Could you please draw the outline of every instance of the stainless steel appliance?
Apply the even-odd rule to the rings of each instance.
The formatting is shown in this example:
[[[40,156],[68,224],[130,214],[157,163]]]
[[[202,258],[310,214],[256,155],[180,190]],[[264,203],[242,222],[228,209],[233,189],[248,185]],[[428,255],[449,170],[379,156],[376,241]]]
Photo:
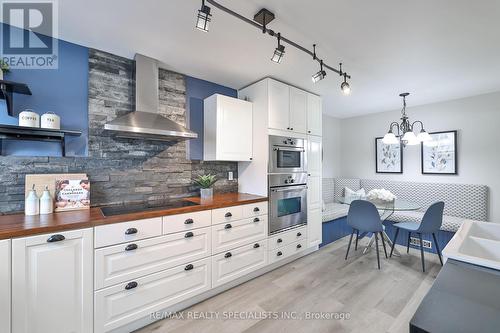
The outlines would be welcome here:
[[[303,139],[275,136],[269,136],[269,162],[268,173],[287,173],[306,172],[307,170],[306,165],[305,140]]]
[[[307,224],[307,186],[306,182],[307,178],[307,173],[293,173],[291,174],[275,174],[269,175],[269,195],[270,201],[269,224],[269,234],[273,234],[279,232],[299,226]]]

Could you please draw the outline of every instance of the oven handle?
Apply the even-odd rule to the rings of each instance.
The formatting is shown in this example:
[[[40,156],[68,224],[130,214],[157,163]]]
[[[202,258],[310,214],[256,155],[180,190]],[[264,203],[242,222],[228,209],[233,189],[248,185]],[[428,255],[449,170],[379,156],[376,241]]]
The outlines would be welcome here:
[[[282,192],[293,191],[307,189],[307,186],[305,185],[301,186],[292,186],[283,188],[275,189],[271,189],[272,192]]]
[[[294,151],[305,152],[305,149],[300,147],[275,147],[274,150],[277,151],[281,151],[279,150],[286,151]]]

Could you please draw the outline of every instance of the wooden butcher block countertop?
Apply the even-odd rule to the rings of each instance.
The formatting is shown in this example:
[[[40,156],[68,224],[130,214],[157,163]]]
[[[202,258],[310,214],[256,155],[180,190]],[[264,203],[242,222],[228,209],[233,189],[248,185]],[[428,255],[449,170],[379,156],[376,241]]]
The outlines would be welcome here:
[[[200,197],[194,197],[182,199],[199,204],[197,205],[162,210],[146,211],[105,217],[102,212],[98,207],[85,210],[62,212],[44,215],[28,216],[21,214],[12,214],[0,216],[0,239],[4,239],[34,235],[74,229],[87,228],[107,224],[179,214],[221,208],[267,201],[267,197],[253,195],[242,193],[226,193],[222,194],[214,194],[213,200],[207,200],[201,201]]]

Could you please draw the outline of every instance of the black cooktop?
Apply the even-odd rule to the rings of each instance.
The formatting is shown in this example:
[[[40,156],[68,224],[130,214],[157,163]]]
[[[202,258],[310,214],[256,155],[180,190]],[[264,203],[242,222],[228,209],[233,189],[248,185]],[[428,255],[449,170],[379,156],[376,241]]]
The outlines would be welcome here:
[[[133,213],[148,211],[166,210],[170,209],[186,207],[200,205],[194,202],[182,200],[169,200],[167,201],[153,201],[135,204],[117,205],[102,207],[101,210],[105,217]]]

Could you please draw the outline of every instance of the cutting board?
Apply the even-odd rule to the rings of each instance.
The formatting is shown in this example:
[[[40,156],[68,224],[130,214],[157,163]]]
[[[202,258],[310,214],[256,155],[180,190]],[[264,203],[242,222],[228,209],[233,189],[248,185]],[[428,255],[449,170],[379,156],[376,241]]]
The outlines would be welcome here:
[[[55,184],[56,180],[65,180],[63,179],[71,180],[75,180],[88,179],[87,174],[79,173],[70,173],[66,174],[27,174],[25,180],[25,198],[32,187],[34,183],[37,196],[41,196],[46,186],[48,186],[51,196],[54,197],[55,191]]]

